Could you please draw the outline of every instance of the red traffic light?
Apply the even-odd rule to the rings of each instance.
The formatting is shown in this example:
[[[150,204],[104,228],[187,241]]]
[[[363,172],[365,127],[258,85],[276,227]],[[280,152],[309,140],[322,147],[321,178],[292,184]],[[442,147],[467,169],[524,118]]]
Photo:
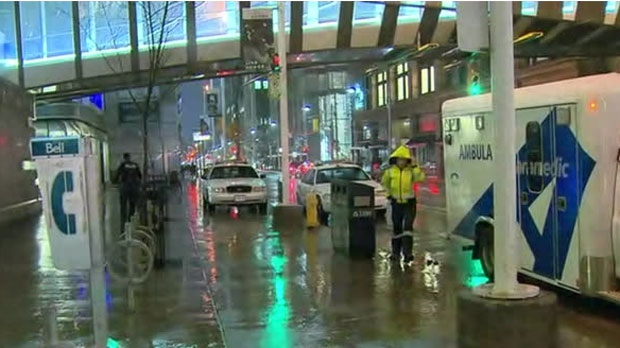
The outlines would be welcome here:
[[[280,65],[280,60],[279,53],[278,55],[277,53],[273,55],[272,63],[275,65]]]

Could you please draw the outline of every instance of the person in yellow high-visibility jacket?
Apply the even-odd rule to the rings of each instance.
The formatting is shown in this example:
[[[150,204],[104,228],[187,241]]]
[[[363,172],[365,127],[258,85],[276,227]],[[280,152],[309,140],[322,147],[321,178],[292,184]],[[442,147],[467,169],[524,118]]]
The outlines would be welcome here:
[[[390,167],[385,170],[382,179],[382,185],[387,192],[391,205],[392,210],[393,234],[391,243],[392,251],[390,258],[394,261],[399,261],[402,254],[405,263],[413,261],[413,226],[416,213],[416,198],[414,190],[414,183],[420,182],[425,180],[425,175],[418,165],[414,163],[409,149],[404,146],[399,146],[390,156],[389,161]]]

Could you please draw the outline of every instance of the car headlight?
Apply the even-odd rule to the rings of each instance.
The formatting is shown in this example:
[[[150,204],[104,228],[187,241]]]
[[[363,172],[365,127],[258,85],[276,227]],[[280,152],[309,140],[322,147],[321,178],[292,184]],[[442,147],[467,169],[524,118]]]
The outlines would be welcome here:
[[[212,191],[215,193],[224,193],[225,191],[225,189],[223,188],[212,188]]]
[[[254,186],[253,188],[253,192],[264,192],[266,191],[266,187],[264,186]]]

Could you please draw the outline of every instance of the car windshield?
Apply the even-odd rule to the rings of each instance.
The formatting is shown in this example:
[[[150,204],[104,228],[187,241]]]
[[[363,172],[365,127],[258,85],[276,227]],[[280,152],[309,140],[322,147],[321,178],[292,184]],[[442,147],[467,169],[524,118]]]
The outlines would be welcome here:
[[[339,168],[334,168],[319,170],[316,177],[316,184],[330,183],[334,179],[338,179],[350,181],[365,180],[370,180],[368,174],[360,168],[354,167],[345,167]]]
[[[215,167],[211,170],[210,179],[224,179],[247,178],[258,178],[258,174],[256,172],[252,167],[246,166],[224,166],[222,167]]]

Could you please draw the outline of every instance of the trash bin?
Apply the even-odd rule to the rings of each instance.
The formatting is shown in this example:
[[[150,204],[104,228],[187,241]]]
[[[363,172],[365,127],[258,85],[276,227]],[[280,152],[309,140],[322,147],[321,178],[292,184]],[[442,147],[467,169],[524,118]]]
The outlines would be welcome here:
[[[355,257],[372,258],[376,250],[375,227],[374,194],[374,188],[364,184],[336,179],[331,182],[332,241],[334,250]]]

